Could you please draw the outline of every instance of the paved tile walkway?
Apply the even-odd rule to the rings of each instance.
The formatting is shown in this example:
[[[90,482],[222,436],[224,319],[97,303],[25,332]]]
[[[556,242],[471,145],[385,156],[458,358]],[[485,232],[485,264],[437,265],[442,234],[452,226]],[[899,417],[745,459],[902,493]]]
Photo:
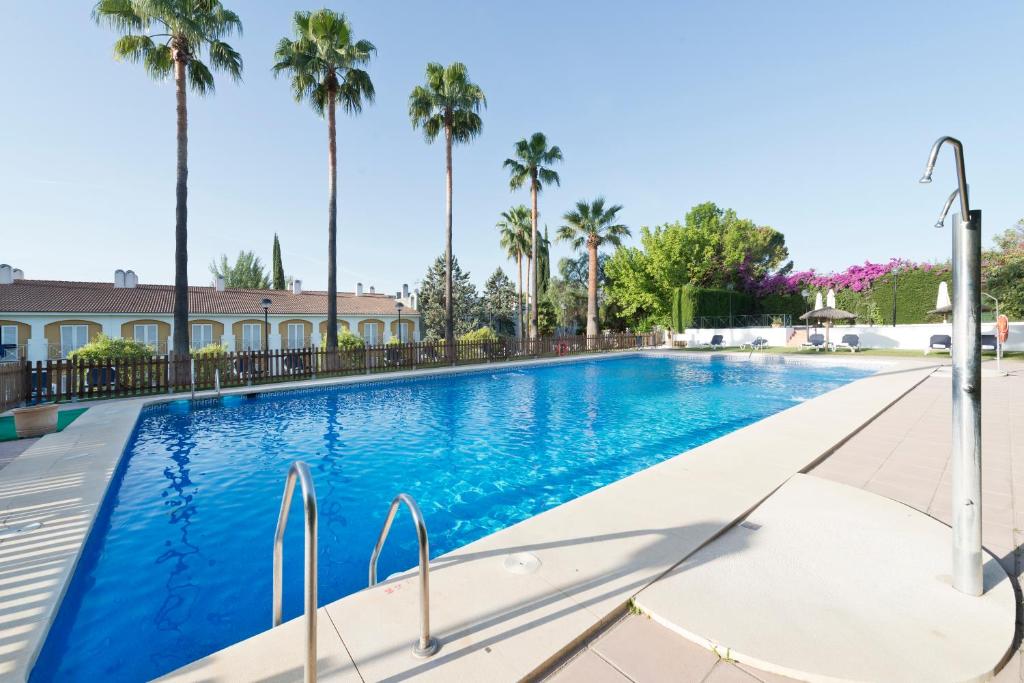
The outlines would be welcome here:
[[[629,615],[613,625],[576,654],[568,663],[547,679],[549,683],[780,683],[791,679],[757,670],[722,658],[710,650],[697,645],[653,621],[645,615]]]
[[[930,377],[837,450],[810,474],[856,486],[904,503],[947,523],[951,523],[951,427],[951,379],[947,376]],[[658,625],[643,615],[631,615],[607,628],[547,679],[555,683],[662,683],[724,683],[730,681],[775,683],[791,680],[730,662]],[[1024,577],[1024,368],[1024,363],[1004,361],[1005,377],[985,377],[983,383],[983,541],[987,549],[999,558],[1008,573],[1017,578]],[[1000,682],[1024,681],[1024,663],[1020,649],[995,679]],[[1023,622],[1018,614],[1018,635]]]
[[[16,458],[38,440],[38,438],[27,438],[0,442],[0,469],[2,469]]]
[[[947,376],[933,376],[852,438],[811,473],[878,493],[918,509],[947,524],[951,524],[951,379]],[[987,377],[983,378],[982,453],[982,529],[984,546],[1000,560],[1005,570],[1019,581],[1024,575],[1024,401],[1024,362],[1004,361],[1005,377]],[[1019,648],[1017,653],[995,679],[1000,682],[1024,680],[1024,661]],[[1018,615],[1018,639],[1024,629],[1020,609]],[[994,368],[994,363],[986,362],[984,368]]]

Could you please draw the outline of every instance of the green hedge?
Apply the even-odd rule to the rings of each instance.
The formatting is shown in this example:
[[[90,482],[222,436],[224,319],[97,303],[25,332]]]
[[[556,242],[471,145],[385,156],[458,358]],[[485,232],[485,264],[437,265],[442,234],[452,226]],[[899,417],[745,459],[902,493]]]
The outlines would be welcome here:
[[[752,314],[757,312],[757,300],[747,293],[716,289],[708,289],[687,285],[673,289],[671,307],[671,319],[673,329],[680,330],[692,327],[695,320],[700,317],[738,315]]]
[[[706,289],[690,285],[673,288],[670,309],[672,329],[681,330],[692,326],[697,318],[705,316],[729,316],[731,294],[733,315],[760,314],[776,315],[789,314],[794,324],[798,324],[800,315],[806,312],[811,304],[799,294],[774,294],[756,298],[748,294],[717,289]],[[939,284],[944,281],[951,286],[951,274],[944,268],[923,269],[916,268],[899,274],[896,281],[897,323],[904,324],[935,322],[941,320],[941,316],[929,315],[935,306]],[[836,290],[836,304],[838,308],[852,312],[858,316],[856,323],[886,325],[892,324],[893,276],[888,274],[874,281],[869,289],[858,292],[848,289]],[[818,290],[811,289],[811,302]],[[820,292],[825,297],[827,289]]]

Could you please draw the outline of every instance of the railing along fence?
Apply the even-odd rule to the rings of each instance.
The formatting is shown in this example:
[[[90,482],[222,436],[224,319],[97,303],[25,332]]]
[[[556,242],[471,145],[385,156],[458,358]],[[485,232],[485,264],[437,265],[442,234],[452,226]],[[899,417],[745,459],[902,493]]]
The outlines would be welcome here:
[[[277,382],[469,364],[561,356],[638,348],[653,345],[656,338],[651,334],[610,334],[595,336],[544,337],[533,339],[504,339],[475,342],[457,341],[450,352],[442,341],[376,345],[330,352],[321,348],[309,348],[235,352],[217,355],[155,356],[140,359],[97,361],[75,361],[63,359],[7,364],[3,367],[12,369],[11,394],[28,403],[126,397],[183,391],[212,389],[216,385],[225,388]]]
[[[792,319],[791,314],[745,314],[741,315],[699,316],[694,319],[694,328],[704,329],[745,328],[756,327],[791,327]]]

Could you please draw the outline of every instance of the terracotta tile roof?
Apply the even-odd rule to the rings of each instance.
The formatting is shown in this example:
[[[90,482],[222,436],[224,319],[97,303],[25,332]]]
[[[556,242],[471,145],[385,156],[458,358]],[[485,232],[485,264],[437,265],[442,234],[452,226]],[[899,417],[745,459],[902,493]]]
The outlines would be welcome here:
[[[115,288],[111,283],[35,280],[17,280],[12,284],[0,285],[0,313],[77,313],[173,314],[173,285],[141,285],[131,288]],[[191,286],[189,290],[190,315],[262,315],[261,299],[268,298],[273,302],[270,308],[271,314],[326,315],[327,295],[322,291],[305,291],[297,295],[289,291],[232,289],[219,292],[213,287]],[[391,315],[395,313],[394,297],[384,294],[365,294],[358,296],[350,292],[338,292],[338,315]],[[402,311],[402,315],[418,315],[417,311],[406,306]]]

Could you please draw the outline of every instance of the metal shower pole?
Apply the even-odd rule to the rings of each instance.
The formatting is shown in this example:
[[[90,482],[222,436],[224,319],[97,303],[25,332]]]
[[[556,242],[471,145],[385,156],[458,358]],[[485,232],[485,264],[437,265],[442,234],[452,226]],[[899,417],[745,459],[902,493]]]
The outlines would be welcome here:
[[[982,569],[981,446],[980,262],[981,211],[970,211],[970,222],[964,222],[960,214],[953,217],[953,328],[951,356],[953,361],[952,398],[953,445],[952,457],[953,531],[953,587],[969,595],[981,595],[983,591]]]
[[[965,594],[979,596],[983,593],[981,454],[981,351],[980,347],[981,275],[981,211],[970,211],[962,142],[947,135],[934,142],[921,183],[930,182],[940,147],[947,142],[954,148],[961,213],[953,218],[953,329],[951,354],[953,366],[952,389],[952,447],[953,586]]]

